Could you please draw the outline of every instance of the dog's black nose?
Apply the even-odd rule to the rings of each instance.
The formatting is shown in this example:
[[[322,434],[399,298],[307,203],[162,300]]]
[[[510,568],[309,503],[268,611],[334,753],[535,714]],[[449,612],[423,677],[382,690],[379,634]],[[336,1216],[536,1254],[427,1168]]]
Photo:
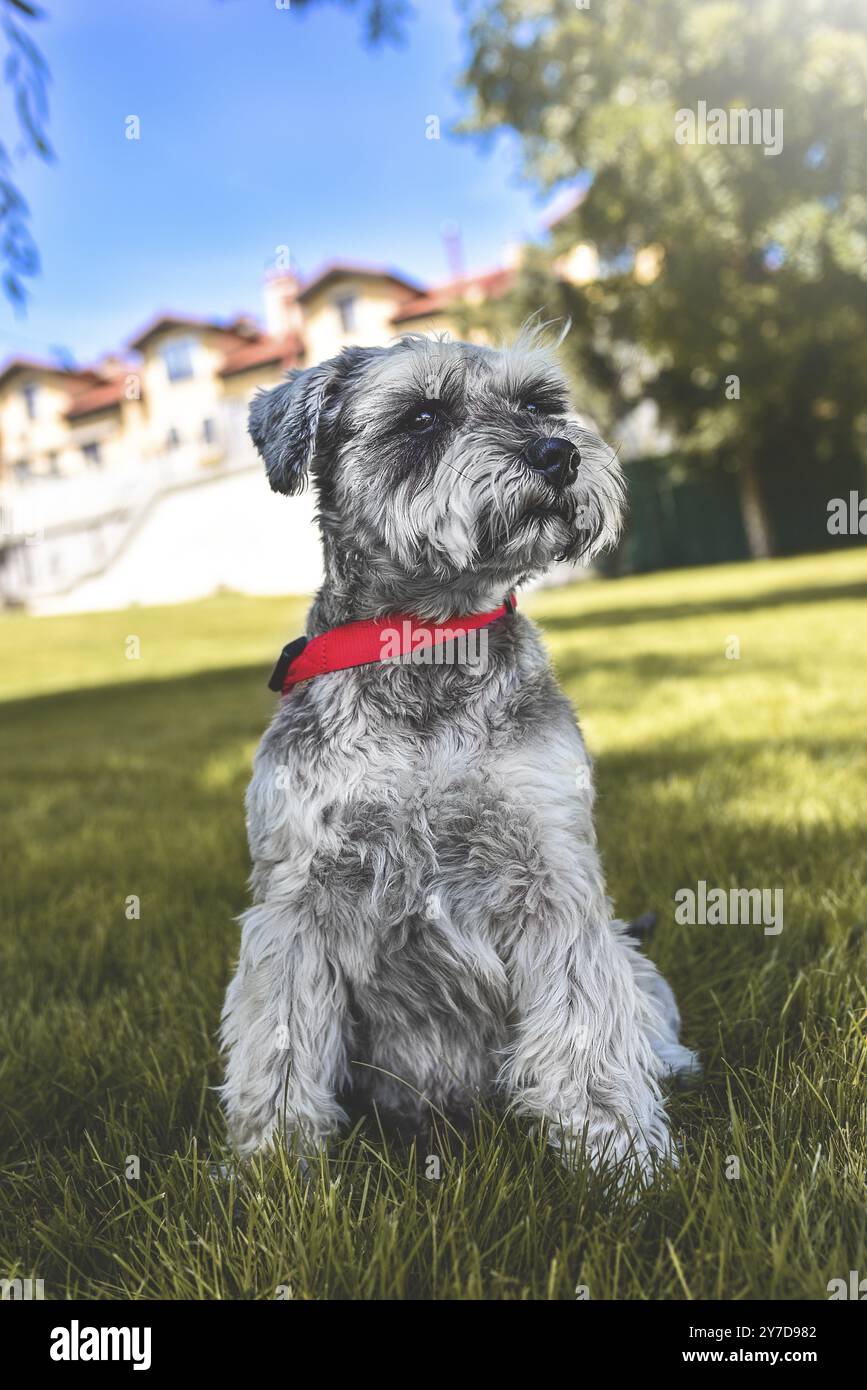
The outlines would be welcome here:
[[[525,458],[528,465],[533,470],[542,474],[550,485],[557,489],[574,480],[581,460],[579,450],[569,441],[562,438],[541,438],[534,441],[526,451]]]

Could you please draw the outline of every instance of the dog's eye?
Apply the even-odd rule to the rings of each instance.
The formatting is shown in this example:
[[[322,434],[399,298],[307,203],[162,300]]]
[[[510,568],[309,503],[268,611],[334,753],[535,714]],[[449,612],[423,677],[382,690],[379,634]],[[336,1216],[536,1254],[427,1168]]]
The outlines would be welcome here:
[[[562,399],[552,396],[550,397],[534,397],[521,402],[519,409],[535,416],[554,416],[566,413],[567,407]]]
[[[435,405],[432,403],[411,413],[407,421],[408,427],[413,433],[422,434],[429,432],[437,423],[438,413]]]

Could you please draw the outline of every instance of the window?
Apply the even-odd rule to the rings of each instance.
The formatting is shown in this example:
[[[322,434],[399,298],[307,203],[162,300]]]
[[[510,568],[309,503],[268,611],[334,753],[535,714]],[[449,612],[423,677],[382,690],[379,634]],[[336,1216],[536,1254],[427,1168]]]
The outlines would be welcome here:
[[[19,481],[25,481],[31,477],[31,466],[29,460],[23,459],[14,463],[14,470],[16,477]]]
[[[48,475],[51,477],[59,477],[60,473],[59,458],[57,453],[53,451],[47,454],[46,462]]]
[[[189,338],[173,340],[165,344],[162,350],[162,355],[169,380],[173,382],[191,378],[194,374],[193,363],[193,356],[194,340]]]
[[[202,423],[202,437],[205,444],[211,445],[215,443],[217,438],[217,432],[216,421],[212,418],[205,418]]]
[[[166,447],[170,450],[176,449],[180,443],[180,438],[178,430],[173,426],[167,431],[166,442]]]
[[[29,383],[23,387],[22,394],[28,419],[33,420],[37,419],[37,410],[38,386],[34,383]]]
[[[101,446],[99,442],[91,442],[82,446],[82,453],[86,463],[90,467],[101,467],[102,463],[102,459]]]
[[[356,297],[352,295],[338,297],[335,301],[335,305],[339,313],[341,328],[344,333],[356,332]]]

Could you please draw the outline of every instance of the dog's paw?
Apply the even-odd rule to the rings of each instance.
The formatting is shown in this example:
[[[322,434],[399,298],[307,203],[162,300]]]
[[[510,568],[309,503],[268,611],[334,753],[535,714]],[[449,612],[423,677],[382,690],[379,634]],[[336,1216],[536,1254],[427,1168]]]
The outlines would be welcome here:
[[[679,1090],[693,1090],[701,1083],[703,1076],[703,1068],[697,1053],[676,1042],[659,1044],[654,1048],[661,1063],[661,1074],[663,1080],[672,1084]]]
[[[585,1157],[596,1171],[613,1170],[618,1186],[636,1179],[643,1185],[657,1182],[668,1167],[678,1167],[678,1155],[666,1125],[658,1123],[653,1126],[650,1134],[621,1122],[609,1127],[600,1127],[591,1135],[585,1124],[582,1128],[558,1123],[546,1126],[549,1145],[557,1151],[564,1167],[573,1171]]]

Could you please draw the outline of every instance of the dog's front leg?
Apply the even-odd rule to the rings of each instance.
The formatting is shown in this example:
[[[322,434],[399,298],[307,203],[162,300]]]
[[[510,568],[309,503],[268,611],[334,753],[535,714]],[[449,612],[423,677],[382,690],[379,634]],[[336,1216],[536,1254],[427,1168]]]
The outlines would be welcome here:
[[[346,1078],[346,990],[341,973],[328,958],[323,938],[315,923],[301,920],[283,905],[265,901],[244,914],[239,966],[228,990],[222,1016],[221,1041],[227,1054],[226,1079],[221,1091],[234,1147],[243,1156],[267,1146],[281,1133],[289,1144],[294,1134],[307,1146],[321,1144],[347,1118],[336,1098]]]
[[[511,946],[509,965],[515,1031],[500,1078],[508,1098],[519,1111],[545,1121],[550,1141],[569,1162],[583,1143],[594,1164],[625,1160],[645,1171],[652,1170],[655,1158],[670,1155],[669,1131],[657,1081],[660,1065],[652,1044],[659,1023],[653,999],[639,987],[624,943],[611,927],[607,899],[594,893],[592,910],[568,910],[563,902],[543,901],[526,916]]]

